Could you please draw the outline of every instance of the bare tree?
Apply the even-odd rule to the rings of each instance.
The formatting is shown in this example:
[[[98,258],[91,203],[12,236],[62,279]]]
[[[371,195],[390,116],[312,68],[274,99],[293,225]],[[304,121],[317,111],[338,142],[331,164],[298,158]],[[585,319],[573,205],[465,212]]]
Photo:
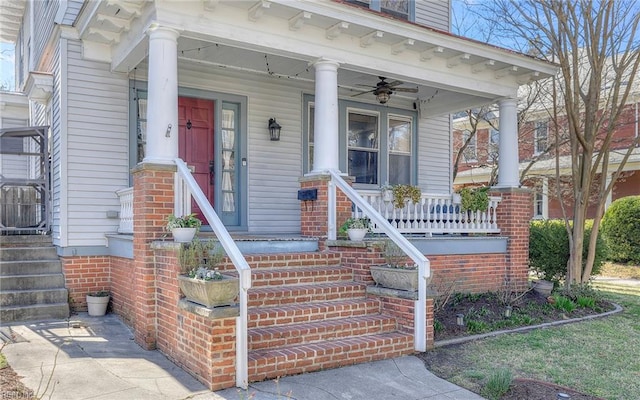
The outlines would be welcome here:
[[[570,240],[570,258],[567,269],[567,285],[587,282],[590,277],[594,261],[596,240],[606,199],[633,150],[640,143],[637,137],[620,155],[621,160],[614,171],[609,171],[609,161],[614,150],[614,134],[620,122],[631,93],[637,86],[636,80],[640,61],[640,36],[638,29],[640,18],[640,4],[634,0],[585,0],[571,1],[549,0],[522,0],[517,2],[498,0],[487,4],[483,15],[496,25],[496,34],[512,40],[513,47],[525,46],[559,65],[560,71],[553,83],[553,98],[552,119],[557,131],[564,127],[568,133],[568,153],[571,163],[571,212],[563,208],[565,224]],[[594,223],[586,260],[582,259],[583,240],[587,210],[590,204],[596,207]],[[558,160],[563,153],[558,140],[555,149]],[[559,164],[557,160],[556,179],[560,181]],[[611,174],[611,180],[601,178]]]

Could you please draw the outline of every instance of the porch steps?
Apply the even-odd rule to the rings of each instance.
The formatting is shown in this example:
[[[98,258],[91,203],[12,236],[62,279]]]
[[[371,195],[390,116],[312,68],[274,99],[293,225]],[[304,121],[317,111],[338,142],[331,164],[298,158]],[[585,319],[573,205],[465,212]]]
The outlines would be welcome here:
[[[4,324],[18,322],[38,320],[67,318],[69,314],[68,293],[65,284],[61,263],[58,258],[55,247],[52,245],[50,236],[38,235],[1,236],[2,251],[0,253],[0,323]]]
[[[253,285],[248,294],[249,376],[251,382],[394,357],[413,353],[413,334],[398,331],[395,318],[382,314],[380,300],[365,295],[366,284],[353,281],[352,271],[340,265],[340,255],[333,253],[316,252],[303,253],[248,255],[247,259],[252,269]]]

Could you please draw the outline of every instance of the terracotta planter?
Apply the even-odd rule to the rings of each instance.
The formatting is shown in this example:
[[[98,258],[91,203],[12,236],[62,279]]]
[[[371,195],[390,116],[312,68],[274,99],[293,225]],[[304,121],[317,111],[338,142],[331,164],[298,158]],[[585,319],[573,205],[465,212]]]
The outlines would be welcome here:
[[[347,232],[348,235],[350,240],[353,241],[359,242],[363,241],[363,240],[366,235],[368,231],[368,229],[348,229]]]
[[[372,277],[378,286],[399,290],[414,291],[418,290],[418,269],[409,269],[393,268],[386,266],[371,266],[370,269]]]
[[[234,305],[239,294],[239,278],[222,275],[224,279],[218,280],[211,280],[207,281],[199,279],[190,278],[185,275],[178,275],[179,286],[182,292],[189,301],[202,305],[209,308],[221,306]]]
[[[95,296],[87,295],[86,299],[88,310],[88,314],[91,316],[103,316],[106,314],[106,310],[111,296]]]
[[[190,243],[196,235],[197,228],[173,228],[171,231],[175,242],[182,243]]]

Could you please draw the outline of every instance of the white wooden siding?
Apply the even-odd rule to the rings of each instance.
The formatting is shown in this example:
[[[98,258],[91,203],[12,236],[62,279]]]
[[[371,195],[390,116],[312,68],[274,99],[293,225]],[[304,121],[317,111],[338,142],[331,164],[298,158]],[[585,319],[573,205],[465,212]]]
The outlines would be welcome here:
[[[82,7],[84,2],[83,0],[63,0],[63,6],[66,5],[63,17],[62,18],[61,23],[65,25],[71,25],[75,22],[76,18]]]
[[[300,231],[300,205],[297,199],[298,181],[302,173],[302,90],[312,91],[313,84],[251,74],[246,74],[199,66],[189,66],[179,63],[179,86],[242,95],[248,98],[248,110],[242,110],[248,117],[248,133],[242,133],[243,140],[248,140],[247,158],[248,184],[249,231],[256,233],[287,233]],[[282,128],[280,141],[270,141],[267,128],[268,119],[275,116]]]
[[[79,42],[69,40],[67,47],[66,83],[67,95],[66,112],[62,114],[67,123],[65,148],[66,168],[61,179],[66,180],[67,215],[68,237],[67,246],[100,246],[105,244],[104,234],[117,232],[118,220],[105,217],[108,210],[119,210],[119,201],[114,191],[128,186],[129,179],[128,156],[129,135],[128,126],[128,77],[124,74],[111,73],[109,64],[83,60],[81,54],[82,50]]]
[[[31,45],[32,59],[36,62],[35,67],[38,63],[43,54],[44,49],[53,32],[54,26],[54,21],[59,5],[59,1],[49,0],[51,1],[35,1],[30,3],[34,5],[34,22],[34,36],[31,40]],[[25,14],[25,18],[28,18],[28,14]]]
[[[446,31],[450,30],[450,0],[415,0],[415,22],[422,25]]]
[[[58,45],[54,46],[55,52],[52,58],[52,63],[51,70],[53,74],[53,91],[51,99],[52,112],[50,126],[51,137],[50,141],[51,155],[51,166],[50,170],[51,178],[51,198],[52,208],[51,233],[54,245],[63,246],[62,223],[62,216],[66,209],[66,199],[62,195],[63,191],[62,184],[63,155],[63,139],[62,118],[64,106],[66,103],[66,85],[62,85],[63,79],[62,74],[66,69],[66,62],[61,55],[66,54],[66,38],[59,41]],[[64,237],[66,241],[66,234]]]
[[[449,193],[451,185],[451,167],[450,132],[449,115],[444,116],[420,120],[419,125],[420,134],[418,145],[418,158],[419,162],[418,171],[419,178],[418,179],[419,185],[424,192],[435,193]]]

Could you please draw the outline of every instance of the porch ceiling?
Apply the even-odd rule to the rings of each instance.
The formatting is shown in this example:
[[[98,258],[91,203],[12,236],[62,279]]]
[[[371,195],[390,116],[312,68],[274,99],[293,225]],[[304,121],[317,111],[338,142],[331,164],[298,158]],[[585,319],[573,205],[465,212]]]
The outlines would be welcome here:
[[[9,43],[16,43],[25,9],[26,1],[22,0],[2,0],[0,3],[0,42]]]
[[[129,72],[146,58],[148,42],[145,32],[153,23],[171,27],[181,32],[178,44],[179,58],[193,62],[313,82],[315,72],[308,64],[321,57],[333,59],[341,63],[338,80],[342,96],[349,96],[363,91],[362,85],[375,85],[379,76],[406,82],[403,86],[419,88],[417,93],[393,93],[394,97],[406,97],[417,102],[422,112],[428,115],[437,115],[489,103],[507,97],[515,97],[518,85],[553,75],[557,69],[554,65],[519,54],[438,31],[339,2],[274,0],[266,1],[219,0],[147,2],[140,0],[89,2],[75,25],[83,42],[85,56],[111,62],[113,70]]]

